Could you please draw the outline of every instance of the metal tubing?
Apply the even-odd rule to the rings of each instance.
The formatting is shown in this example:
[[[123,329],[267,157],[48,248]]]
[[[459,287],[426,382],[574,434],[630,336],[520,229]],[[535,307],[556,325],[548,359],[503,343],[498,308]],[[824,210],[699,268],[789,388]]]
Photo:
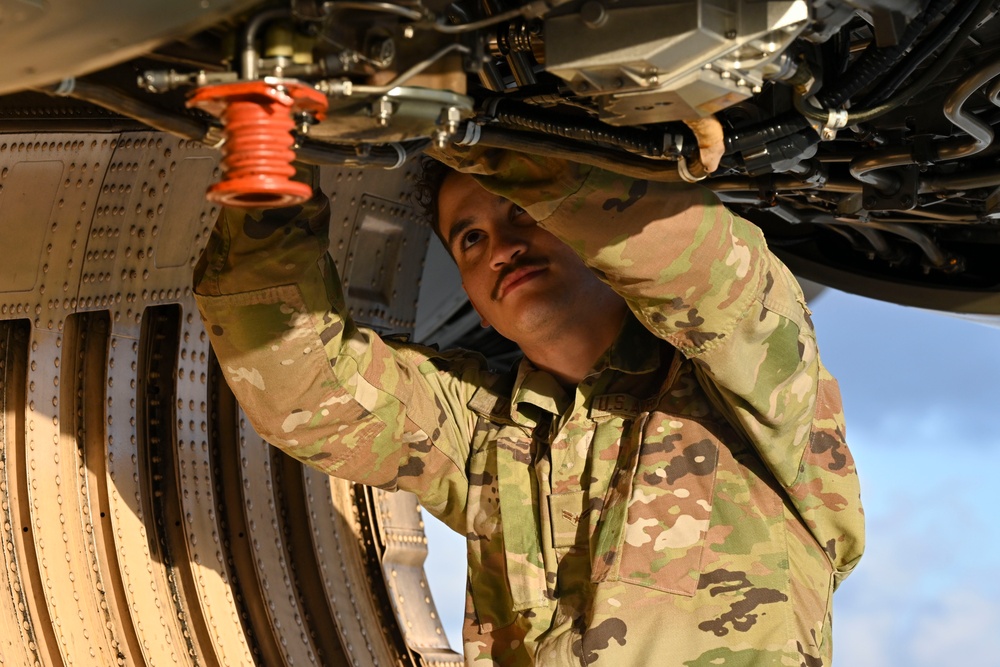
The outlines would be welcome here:
[[[936,267],[942,267],[948,264],[948,257],[934,242],[927,234],[916,228],[904,223],[885,223],[873,221],[863,222],[849,218],[838,217],[834,219],[839,223],[846,224],[855,229],[869,228],[892,233],[907,239],[919,247],[932,265]]]
[[[843,193],[847,194],[860,193],[863,188],[861,184],[853,181],[839,181],[829,180],[825,183],[812,183],[789,177],[778,177],[768,184],[769,189],[779,192],[807,190]],[[706,179],[701,185],[716,192],[737,192],[741,191],[758,192],[759,188],[756,179],[737,177]]]
[[[254,44],[257,33],[264,24],[273,20],[290,16],[290,10],[281,8],[262,11],[251,19],[246,25],[241,35],[240,51],[241,63],[241,73],[244,80],[255,80],[258,76],[258,65],[259,55]]]
[[[965,190],[996,187],[1000,186],[1000,170],[992,170],[969,175],[958,174],[935,176],[921,180],[920,192],[931,192]]]
[[[465,44],[453,43],[443,47],[429,57],[417,63],[388,83],[382,86],[357,85],[352,87],[353,94],[374,95],[383,95],[400,86],[446,55],[454,51],[462,53],[469,53],[470,49]]]
[[[971,138],[962,140],[945,140],[936,150],[939,159],[946,160],[960,159],[983,151],[992,143],[994,136],[992,128],[975,116],[963,110],[963,105],[978,89],[1000,75],[1000,59],[996,59],[959,83],[946,100],[943,110],[948,120],[969,134]],[[990,102],[997,106],[997,88],[995,85],[990,95]]]
[[[967,157],[983,151],[992,143],[994,136],[992,128],[970,113],[963,110],[963,106],[978,89],[1000,74],[1000,59],[995,59],[961,81],[952,91],[946,99],[943,110],[948,120],[969,134],[969,138],[943,140],[932,145],[931,149],[937,159],[945,161]],[[891,179],[877,171],[892,167],[914,164],[918,162],[911,148],[882,151],[866,157],[860,157],[852,161],[850,169],[854,177],[879,189],[888,191],[898,186],[898,179]],[[990,96],[991,103],[997,104],[1000,87],[994,86]]]
[[[867,156],[857,157],[850,164],[850,172],[857,180],[873,185],[881,191],[890,192],[899,187],[900,181],[896,175],[880,171],[888,168],[913,164],[915,162],[911,148],[883,150]]]
[[[879,230],[858,225],[850,227],[866,239],[871,245],[876,254],[880,257],[885,258],[891,257],[893,253],[891,247],[883,235]]]

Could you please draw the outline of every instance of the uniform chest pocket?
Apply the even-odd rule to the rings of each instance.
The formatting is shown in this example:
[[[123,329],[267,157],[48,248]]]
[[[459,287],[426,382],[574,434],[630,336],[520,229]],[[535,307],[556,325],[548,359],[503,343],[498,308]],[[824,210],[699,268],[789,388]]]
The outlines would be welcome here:
[[[481,447],[475,447],[469,459],[469,513],[467,517],[467,535],[470,591],[481,631],[490,632],[508,625],[514,621],[516,613],[548,604],[549,593],[539,536],[538,490],[532,466],[532,439],[525,431],[517,427],[503,426],[489,431],[489,442]]]
[[[680,595],[693,596],[696,592],[705,557],[705,546],[710,524],[720,441],[705,424],[690,419],[655,412],[650,415],[641,431],[629,435],[641,439],[637,453],[634,444],[628,466],[608,496],[600,529],[605,545],[617,544],[616,552],[595,553],[594,578],[624,581]]]

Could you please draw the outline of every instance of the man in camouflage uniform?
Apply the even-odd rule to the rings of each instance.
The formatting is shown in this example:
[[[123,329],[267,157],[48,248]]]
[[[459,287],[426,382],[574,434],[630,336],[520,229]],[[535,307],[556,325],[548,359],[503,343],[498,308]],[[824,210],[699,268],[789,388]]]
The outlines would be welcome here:
[[[195,277],[198,301],[224,373],[256,429],[276,447],[332,475],[384,488],[413,490],[427,510],[468,538],[468,587],[464,647],[468,665],[829,666],[831,592],[854,567],[863,549],[863,521],[853,461],[845,443],[838,385],[821,364],[807,309],[795,279],[767,250],[761,233],[697,187],[642,182],[589,167],[480,149],[451,161],[467,174],[449,175],[440,191],[439,232],[455,258],[472,301],[483,317],[519,342],[528,355],[510,374],[490,372],[480,357],[381,340],[348,319],[336,271],[326,254],[328,211],[322,196],[297,209],[261,214],[224,210]]]

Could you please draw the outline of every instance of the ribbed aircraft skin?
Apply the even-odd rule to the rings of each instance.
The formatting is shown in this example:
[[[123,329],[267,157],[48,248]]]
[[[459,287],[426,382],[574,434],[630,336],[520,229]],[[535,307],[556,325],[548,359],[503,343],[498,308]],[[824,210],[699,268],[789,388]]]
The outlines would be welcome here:
[[[413,496],[386,494],[334,480],[299,465],[262,441],[248,425],[220,376],[191,296],[191,273],[218,211],[202,195],[217,172],[217,151],[158,132],[0,134],[0,516],[0,655],[3,666],[122,665],[459,665],[462,660],[447,647],[422,570],[426,542]],[[356,317],[386,331],[405,332],[413,327],[421,265],[430,231],[406,203],[413,172],[405,168],[388,173],[328,169],[322,181],[333,202],[331,253],[347,277],[348,295]]]

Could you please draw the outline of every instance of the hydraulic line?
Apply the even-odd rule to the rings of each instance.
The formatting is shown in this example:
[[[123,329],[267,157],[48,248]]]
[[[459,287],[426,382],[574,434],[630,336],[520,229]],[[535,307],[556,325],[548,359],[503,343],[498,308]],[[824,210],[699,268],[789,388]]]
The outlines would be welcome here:
[[[730,155],[757,148],[770,142],[811,128],[809,121],[799,114],[790,112],[771,120],[766,123],[742,129],[727,135],[725,139],[725,154]]]
[[[421,12],[401,5],[388,2],[378,2],[370,0],[336,0],[323,3],[323,9],[328,16],[337,10],[354,10],[389,13],[414,22],[423,20],[426,16]]]
[[[894,66],[912,46],[933,20],[950,4],[952,0],[931,0],[922,13],[908,24],[903,35],[897,44],[889,47],[879,48],[874,40],[866,51],[851,64],[839,85],[828,91],[821,91],[818,97],[820,104],[825,108],[837,109],[862,90],[868,87],[890,67]]]
[[[166,111],[108,86],[77,79],[72,79],[39,91],[52,95],[70,97],[104,108],[119,115],[135,119],[154,129],[214,146],[220,143],[221,136],[217,126],[196,118]],[[389,168],[397,167],[411,155],[423,149],[429,142],[417,141],[379,146],[360,152],[353,146],[327,143],[303,138],[296,152],[298,161],[319,165],[353,165]]]
[[[859,108],[869,108],[885,101],[908,79],[919,66],[949,39],[975,9],[977,4],[976,0],[967,0],[962,5],[947,13],[926,39],[922,40],[886,78],[879,82],[879,86],[858,103]]]
[[[851,227],[855,230],[869,242],[878,256],[887,259],[893,257],[894,254],[892,248],[886,240],[883,234],[878,230],[869,228],[862,226]]]
[[[708,179],[703,182],[705,188],[718,192],[759,192],[761,188],[761,183],[765,184],[767,190],[778,192],[817,191],[851,194],[862,192],[862,185],[855,181],[836,180],[814,183],[789,176],[779,176],[761,180],[745,177],[733,176]]]
[[[550,113],[522,104],[501,99],[489,115],[502,127],[518,130],[526,130],[548,135],[590,143],[648,157],[663,157],[668,150],[677,146],[674,135],[655,134],[648,131],[631,128],[614,128],[588,118],[571,118]],[[682,145],[691,145],[693,142],[681,140]]]
[[[1000,169],[970,174],[955,174],[932,176],[920,181],[920,192],[958,191],[985,188],[994,188],[1000,186]]]
[[[903,90],[882,104],[868,109],[851,111],[846,120],[846,125],[854,125],[870,121],[887,113],[903,105],[938,78],[964,46],[965,42],[974,31],[992,12],[993,0],[979,0],[975,10],[962,25],[949,45],[921,75],[920,77]],[[804,91],[797,89],[793,100],[796,109],[806,117],[826,124],[830,119],[830,111],[826,109],[819,109],[809,105],[803,95]]]
[[[70,78],[52,86],[37,89],[41,92],[57,97],[69,97],[90,103],[126,117],[137,119],[154,129],[206,143],[213,144],[218,142],[211,139],[212,125],[199,119],[165,111],[157,107],[108,86]]]
[[[395,88],[399,87],[450,53],[455,52],[466,54],[470,52],[469,48],[463,44],[453,43],[443,47],[430,56],[420,61],[398,75],[388,83],[380,86],[355,85],[351,88],[355,94],[368,95],[385,95]]]
[[[946,270],[958,267],[958,260],[945,252],[924,232],[910,225],[902,223],[885,223],[874,221],[861,222],[850,218],[834,218],[838,223],[846,224],[855,229],[869,228],[887,232],[903,237],[917,245],[931,264],[936,268]]]
[[[301,140],[296,152],[297,160],[306,164],[371,167],[379,167],[389,170],[399,168],[411,157],[427,148],[431,142],[425,139],[399,143],[359,147],[343,144],[334,144],[305,139]]]
[[[969,137],[941,140],[932,144],[929,151],[932,162],[953,160],[971,156],[986,149],[994,139],[993,129],[980,119],[963,109],[966,102],[978,89],[1000,75],[1000,59],[996,59],[964,78],[946,98],[943,111],[948,120],[967,133]],[[878,173],[882,169],[919,163],[927,158],[919,159],[913,147],[902,147],[877,152],[857,158],[851,162],[850,171],[855,178],[885,190],[891,190],[896,185],[893,174]],[[989,100],[995,105],[1000,105],[1000,82],[990,89]]]
[[[271,21],[291,16],[291,10],[286,8],[264,10],[253,17],[246,25],[240,36],[239,50],[241,59],[241,71],[243,80],[254,80],[259,76],[257,71],[259,55],[255,45],[257,33],[263,25]]]
[[[474,31],[523,16],[534,18],[542,15],[548,8],[545,3],[533,2],[521,7],[497,13],[482,19],[462,24],[451,24],[441,20],[435,22],[430,26],[436,31],[447,34],[454,34]]]
[[[631,177],[662,182],[682,182],[675,162],[662,160],[650,160],[599,147],[583,146],[578,142],[550,136],[502,129],[487,126],[481,128],[477,144],[531,154],[568,160],[612,171]]]

